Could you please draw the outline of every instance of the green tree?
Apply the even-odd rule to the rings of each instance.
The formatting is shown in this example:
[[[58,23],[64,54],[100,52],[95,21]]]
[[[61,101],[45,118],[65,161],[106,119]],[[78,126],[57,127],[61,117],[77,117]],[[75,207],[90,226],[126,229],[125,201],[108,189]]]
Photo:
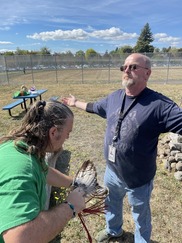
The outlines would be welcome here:
[[[78,65],[82,65],[83,67],[85,60],[85,52],[81,50],[77,51],[75,54],[76,62]]]
[[[167,53],[168,51],[169,50],[165,47],[162,48],[162,53]]]
[[[132,53],[133,52],[133,48],[131,46],[127,45],[124,46],[119,48],[118,52],[121,54],[126,53]]]
[[[98,57],[98,54],[94,49],[90,48],[91,49],[87,49],[85,53],[86,60]]]
[[[141,31],[141,33],[138,39],[135,47],[133,48],[134,52],[144,53],[145,52],[152,52],[154,51],[154,47],[151,45],[149,44],[154,41],[153,35],[151,31],[150,27],[148,23],[146,23],[146,24]]]
[[[5,53],[4,51],[4,54],[1,55],[9,56],[13,56],[14,54],[14,52],[12,51],[6,51]]]
[[[46,47],[42,47],[40,50],[40,54],[44,55],[48,55],[51,54],[51,50],[50,49]]]
[[[101,56],[97,53],[94,49],[90,48],[91,49],[87,49],[85,53],[85,59],[86,61],[91,67],[97,64],[98,64],[98,62]]]
[[[171,53],[177,53],[178,51],[179,50],[175,47],[171,47],[169,51]]]
[[[107,50],[106,51],[102,57],[104,59],[110,59],[110,56]]]
[[[29,54],[29,51],[27,50],[23,50],[17,47],[16,51],[15,52],[16,55],[25,55]]]
[[[163,53],[167,53],[171,51],[171,46],[170,46],[167,48],[163,47],[162,50]]]
[[[154,51],[154,53],[160,53],[160,49],[159,48],[155,48]]]
[[[120,57],[119,50],[118,46],[115,50],[110,51],[109,55],[110,53],[110,56],[118,58]]]
[[[65,57],[70,58],[74,58],[74,54],[70,51],[66,51],[65,53]]]
[[[75,55],[77,57],[84,57],[85,55],[84,51],[80,50],[76,52]]]

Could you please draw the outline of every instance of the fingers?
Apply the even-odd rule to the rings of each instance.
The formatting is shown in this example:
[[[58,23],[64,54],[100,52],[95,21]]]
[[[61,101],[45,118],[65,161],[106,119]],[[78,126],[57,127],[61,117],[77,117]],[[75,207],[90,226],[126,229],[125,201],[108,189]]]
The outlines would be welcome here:
[[[76,212],[77,213],[81,212],[86,206],[85,204],[85,200],[83,196],[83,191],[82,191],[77,188],[74,190],[68,195],[67,200],[68,201],[72,204],[73,204]]]
[[[61,102],[66,105],[69,105],[69,98],[64,97],[64,98],[61,99]]]
[[[69,97],[63,97],[61,101],[66,105],[71,106],[75,106],[75,99],[76,101],[75,97],[76,96],[74,96],[70,94],[69,93]]]
[[[81,187],[77,187],[77,188],[73,190],[79,192],[82,197],[84,197],[85,192],[84,191]]]

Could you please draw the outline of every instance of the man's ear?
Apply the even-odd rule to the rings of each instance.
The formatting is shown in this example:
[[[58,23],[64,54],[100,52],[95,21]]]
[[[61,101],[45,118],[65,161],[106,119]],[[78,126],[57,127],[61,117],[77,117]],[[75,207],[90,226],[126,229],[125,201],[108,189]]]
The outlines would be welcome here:
[[[150,76],[151,72],[151,70],[149,68],[147,71],[148,78]]]
[[[50,139],[55,137],[57,129],[57,128],[53,126],[54,127],[51,127],[49,131],[49,135]]]

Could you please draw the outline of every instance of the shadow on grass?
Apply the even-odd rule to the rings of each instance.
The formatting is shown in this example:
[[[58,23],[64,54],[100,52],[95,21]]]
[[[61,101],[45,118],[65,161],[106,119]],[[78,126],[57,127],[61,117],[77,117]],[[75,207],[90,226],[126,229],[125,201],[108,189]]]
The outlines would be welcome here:
[[[109,242],[110,243],[134,243],[134,235],[133,233],[124,231],[123,235],[120,237],[116,239],[112,238],[114,239],[111,238]],[[151,240],[150,243],[158,243],[160,242],[156,241]]]
[[[15,115],[9,116],[14,120],[20,120],[25,116],[26,112],[27,111],[23,111],[21,112],[17,115]]]
[[[69,175],[70,166],[71,152],[67,150],[63,150],[62,152],[57,159],[56,163],[55,168],[61,172],[67,175]],[[66,192],[67,191],[63,188],[52,187],[52,190],[50,200],[50,204],[49,208],[53,207],[65,200]]]
[[[67,150],[63,150],[63,151],[59,156],[57,159],[55,168],[61,172],[67,175],[69,175],[70,166],[71,152]],[[62,188],[52,187],[52,190],[50,199],[50,203],[49,208],[51,208],[55,206],[65,200],[66,192],[64,188]],[[48,243],[60,243],[61,241],[61,233],[60,233],[52,240]]]

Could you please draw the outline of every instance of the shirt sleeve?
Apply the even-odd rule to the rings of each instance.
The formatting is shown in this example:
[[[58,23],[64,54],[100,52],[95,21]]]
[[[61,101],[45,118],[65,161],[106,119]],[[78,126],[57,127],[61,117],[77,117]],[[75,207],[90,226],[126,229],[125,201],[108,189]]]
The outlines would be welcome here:
[[[93,107],[94,103],[87,103],[86,110],[86,111],[90,113],[94,113]]]
[[[88,103],[86,109],[86,111],[90,113],[94,113],[102,117],[102,118],[106,118],[106,112],[107,102],[107,98],[103,98],[105,99],[102,99],[96,102],[92,103]]]
[[[169,132],[177,133],[181,135],[182,135],[182,109],[174,103],[168,108],[169,109],[165,112],[167,113],[166,116],[166,125],[165,129]]]

